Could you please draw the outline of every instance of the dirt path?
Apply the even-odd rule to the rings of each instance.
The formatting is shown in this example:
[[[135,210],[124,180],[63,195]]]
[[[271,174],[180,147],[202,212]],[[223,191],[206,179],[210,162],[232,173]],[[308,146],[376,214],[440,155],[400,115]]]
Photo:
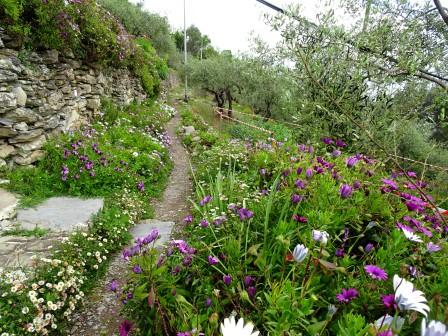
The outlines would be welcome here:
[[[99,282],[97,288],[94,289],[87,299],[83,310],[74,314],[68,335],[77,336],[93,336],[108,335],[106,336],[118,335],[118,326],[123,320],[119,314],[121,308],[121,304],[117,299],[114,293],[109,290],[109,285],[112,280],[117,279],[120,284],[125,282],[126,274],[128,271],[126,263],[121,259],[121,253],[112,257],[109,268],[106,275]],[[192,185],[189,175],[189,169],[188,155],[185,149],[176,135],[176,128],[179,124],[180,118],[178,114],[167,124],[167,131],[172,140],[172,144],[170,147],[170,153],[174,166],[169,182],[161,200],[154,200],[155,215],[155,219],[163,221],[169,221],[179,224],[187,213],[188,209],[187,199],[191,192]]]

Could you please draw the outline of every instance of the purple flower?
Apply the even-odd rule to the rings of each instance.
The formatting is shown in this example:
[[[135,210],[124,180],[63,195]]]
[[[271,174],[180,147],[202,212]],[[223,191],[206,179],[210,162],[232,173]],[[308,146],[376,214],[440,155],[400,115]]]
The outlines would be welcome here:
[[[398,186],[395,181],[388,179],[382,179],[382,182],[385,184],[383,185],[387,187],[391,190],[398,190]]]
[[[223,282],[228,286],[230,285],[232,281],[232,277],[229,275],[224,275],[223,278]]]
[[[203,206],[208,203],[212,200],[212,196],[208,195],[206,196],[201,200],[199,204],[201,205],[199,206]]]
[[[294,214],[292,217],[293,220],[297,222],[303,223],[307,223],[308,221],[308,219],[307,218],[303,216],[299,216],[298,214]]]
[[[383,331],[377,334],[376,336],[394,336],[392,331],[389,329],[384,331]]]
[[[296,204],[300,202],[301,200],[302,202],[303,196],[295,194],[294,193],[291,197],[291,199],[292,203]]]
[[[145,190],[145,186],[143,181],[141,181],[137,183],[137,189],[142,192]]]
[[[351,156],[353,157],[349,157],[346,161],[346,164],[348,168],[350,168],[354,167],[359,160],[356,156]]]
[[[305,188],[305,184],[304,181],[303,181],[299,179],[295,181],[295,186],[300,189],[304,189]]]
[[[219,260],[219,259],[213,256],[209,255],[208,258],[207,258],[210,265],[214,265],[218,264]]]
[[[210,307],[212,303],[212,302],[211,298],[206,298],[205,302],[205,306],[208,307]]]
[[[302,173],[303,169],[304,168],[298,167],[296,171],[297,175],[300,175]]]
[[[191,255],[187,255],[185,256],[184,257],[182,263],[183,266],[188,267],[191,265],[192,261],[192,257]]]
[[[118,281],[114,279],[114,280],[111,281],[109,285],[109,289],[114,292],[116,292],[118,290],[119,286],[119,285]]]
[[[354,288],[351,288],[347,289],[342,289],[341,293],[337,294],[336,296],[337,300],[341,303],[348,303],[359,296],[359,295],[358,291]]]
[[[343,257],[345,254],[344,249],[339,248],[337,249],[336,249],[335,253],[336,257]]]
[[[240,218],[241,221],[252,218],[254,214],[253,212],[245,208],[241,208],[238,210],[238,214]]]
[[[332,152],[332,156],[334,157],[338,157],[340,156],[342,152],[339,150],[335,150]]]
[[[341,197],[345,199],[351,196],[353,192],[353,190],[351,186],[346,184],[342,184],[339,190],[339,192]]]
[[[208,221],[204,219],[203,218],[200,222],[200,226],[203,228],[207,228],[209,225]]]
[[[366,265],[365,267],[364,265],[364,269],[369,276],[374,279],[383,281],[387,279],[388,277],[387,273],[382,269],[381,268],[376,266],[377,265]]]
[[[397,305],[395,301],[395,294],[389,294],[385,295],[381,295],[381,301],[382,301],[384,306],[389,309],[397,309]]]
[[[364,249],[366,253],[369,253],[374,247],[374,246],[372,243],[368,243],[365,247]]]
[[[335,143],[336,146],[342,148],[346,147],[347,146],[345,142],[343,140],[337,139]]]
[[[413,178],[417,178],[417,174],[416,173],[412,171],[408,171],[407,174],[409,177]]]
[[[267,169],[264,168],[260,169],[260,173],[263,177],[264,176],[266,175],[266,170]]]
[[[122,336],[128,336],[133,327],[131,322],[130,322],[126,320],[122,322],[119,327],[119,335]]]
[[[310,168],[306,169],[306,170],[305,174],[307,178],[311,178],[313,175],[313,170]]]
[[[255,277],[249,276],[245,276],[244,281],[244,285],[247,287],[251,287],[249,286],[253,285],[255,279],[253,278]]]
[[[247,290],[249,296],[252,300],[255,296],[256,292],[256,288],[252,286],[250,286]]]
[[[320,140],[324,143],[324,144],[329,145],[333,143],[334,142],[333,139],[332,139],[328,137],[325,137]]]
[[[93,167],[93,162],[89,161],[88,160],[85,164],[85,168],[88,170],[91,170]]]
[[[361,182],[359,181],[355,181],[353,184],[353,189],[357,190],[358,189],[361,187]]]
[[[140,265],[135,265],[133,268],[133,272],[136,274],[141,274],[142,272],[142,267],[141,269]]]
[[[426,248],[427,246],[427,251],[430,253],[432,253],[440,251],[442,248],[438,245],[431,242],[429,242],[428,244],[427,242]]]
[[[193,219],[193,217],[190,213],[190,215],[188,215],[183,219],[184,223],[188,224],[191,223],[192,223]]]

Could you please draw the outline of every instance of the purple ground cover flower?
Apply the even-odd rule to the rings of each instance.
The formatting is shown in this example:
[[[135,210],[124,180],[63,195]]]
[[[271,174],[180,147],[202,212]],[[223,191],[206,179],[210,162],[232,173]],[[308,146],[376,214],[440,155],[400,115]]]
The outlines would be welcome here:
[[[200,222],[200,226],[203,228],[207,228],[209,225],[208,221],[204,219],[203,218]]]
[[[382,269],[379,267],[375,265],[368,265],[364,266],[364,269],[369,276],[374,279],[383,281],[387,279],[388,277],[387,273]]]
[[[431,242],[428,242],[426,246],[429,253],[432,253],[440,251],[442,248],[438,245]]]
[[[332,152],[332,156],[334,157],[338,157],[343,153],[339,150],[335,150]]]
[[[238,210],[238,214],[240,218],[241,221],[252,218],[254,214],[253,212],[245,208],[241,208]]]
[[[245,287],[249,287],[253,285],[255,281],[255,278],[251,276],[245,276],[244,279],[244,283]]]
[[[303,180],[298,179],[298,180],[295,181],[295,186],[300,189],[304,189],[305,188],[305,184]]]
[[[356,156],[352,156],[350,157],[346,160],[346,164],[348,168],[353,168],[359,160]]]
[[[347,145],[343,140],[339,139],[338,138],[335,142],[335,145],[338,147],[343,148],[347,146]]]
[[[372,243],[368,243],[365,247],[364,249],[366,253],[369,253],[374,247],[374,246]]]
[[[206,196],[201,200],[199,204],[201,205],[199,206],[203,206],[208,203],[212,200],[212,196],[208,195]]]
[[[232,281],[232,277],[229,275],[224,275],[223,278],[223,282],[228,286],[230,285]]]
[[[208,258],[207,258],[210,265],[214,265],[218,264],[219,260],[219,259],[213,256],[209,255]]]
[[[302,173],[303,169],[304,168],[298,167],[296,171],[297,175],[300,175]]]
[[[145,190],[145,186],[143,181],[141,181],[137,183],[137,189],[142,192]]]
[[[114,280],[111,281],[109,285],[109,289],[114,292],[116,292],[118,290],[119,286],[119,285],[118,281],[114,279]]]
[[[354,288],[351,288],[347,289],[342,289],[341,293],[337,294],[336,296],[337,300],[341,303],[348,303],[359,296],[359,295],[358,291]]]
[[[303,200],[303,196],[295,194],[294,193],[291,197],[291,200],[293,204],[297,204]]]
[[[206,298],[205,302],[205,306],[208,307],[210,307],[212,305],[212,301],[211,298],[207,297],[209,298]]]
[[[122,322],[119,327],[119,335],[122,336],[128,336],[130,333],[133,327],[132,323],[129,321],[126,320]]]
[[[338,257],[343,257],[345,254],[344,250],[340,248],[337,248],[335,252],[335,256]]]
[[[256,293],[256,288],[252,286],[250,286],[247,290],[249,296],[252,300],[255,297]]]
[[[361,187],[361,182],[359,181],[355,181],[353,184],[353,189],[357,190],[358,189]]]
[[[344,184],[340,186],[339,192],[340,196],[345,199],[350,197],[352,195],[353,191],[352,187],[350,185]]]
[[[383,184],[384,182],[383,188],[386,187],[390,193],[391,190],[398,190],[398,186],[395,181],[388,179],[382,179]]]
[[[394,336],[392,330],[388,329],[388,330],[383,331],[377,334],[376,336]]]
[[[329,145],[333,143],[334,143],[333,139],[332,139],[328,137],[325,137],[320,140],[324,143],[324,144]]]
[[[303,216],[299,216],[298,214],[294,214],[292,217],[293,220],[297,222],[303,223],[307,223],[308,221],[308,219],[307,218]]]
[[[141,269],[140,265],[135,265],[133,268],[133,272],[136,274],[141,274],[142,272],[142,267]]]
[[[393,294],[388,294],[386,295],[381,295],[381,301],[382,301],[384,306],[389,309],[397,309],[397,305],[395,301],[395,295]]]
[[[311,178],[313,175],[313,170],[310,168],[306,169],[306,170],[305,174],[307,178]]]
[[[188,215],[183,219],[184,223],[188,224],[192,222],[193,221],[193,217],[190,213],[190,215]]]

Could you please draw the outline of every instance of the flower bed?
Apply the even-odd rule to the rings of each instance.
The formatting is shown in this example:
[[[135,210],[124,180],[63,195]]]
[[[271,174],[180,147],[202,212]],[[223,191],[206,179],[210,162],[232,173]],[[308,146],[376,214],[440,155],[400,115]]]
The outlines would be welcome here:
[[[61,328],[81,302],[85,292],[95,284],[95,280],[105,272],[110,254],[121,248],[131,238],[127,230],[141,219],[150,216],[151,209],[149,203],[150,198],[160,193],[171,169],[167,148],[169,138],[163,130],[163,125],[171,116],[172,110],[162,105],[133,105],[121,111],[109,105],[106,115],[89,129],[60,138],[49,144],[47,158],[35,168],[11,171],[8,176],[11,180],[10,188],[25,194],[30,203],[54,194],[85,195],[105,195],[105,206],[93,220],[87,232],[75,231],[59,245],[53,248],[49,258],[35,258],[32,269],[8,270],[0,269],[0,335],[5,336],[31,334],[61,334]]]
[[[382,163],[361,154],[353,155],[346,154],[344,141],[326,138],[322,144],[314,146],[289,143],[247,143],[226,141],[200,154],[195,175],[197,199],[192,214],[185,219],[184,240],[172,240],[161,256],[146,245],[137,244],[129,258],[130,266],[136,269],[127,286],[117,291],[127,297],[125,309],[133,322],[135,335],[219,335],[220,322],[232,314],[253,322],[262,335],[413,335],[419,332],[422,318],[444,321],[446,315],[448,276],[446,256],[446,220],[432,210],[430,202],[420,195],[416,187],[425,190],[426,184],[414,173],[386,172]],[[444,330],[441,323],[431,322],[423,331],[422,335],[436,335],[432,330]]]

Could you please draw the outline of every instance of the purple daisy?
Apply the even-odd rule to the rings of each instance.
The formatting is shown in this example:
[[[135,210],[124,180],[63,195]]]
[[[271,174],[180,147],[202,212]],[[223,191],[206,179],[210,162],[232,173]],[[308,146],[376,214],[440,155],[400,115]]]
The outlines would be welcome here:
[[[337,294],[336,296],[337,300],[341,303],[348,303],[359,296],[359,292],[354,288],[350,288],[348,289],[342,289],[341,293]]]
[[[387,279],[388,277],[387,273],[382,269],[379,267],[375,265],[367,265],[363,267],[365,268],[364,269],[369,276],[373,279],[379,280],[383,281]]]
[[[208,258],[207,258],[210,265],[214,265],[218,264],[219,260],[218,258],[212,256],[208,256]]]

